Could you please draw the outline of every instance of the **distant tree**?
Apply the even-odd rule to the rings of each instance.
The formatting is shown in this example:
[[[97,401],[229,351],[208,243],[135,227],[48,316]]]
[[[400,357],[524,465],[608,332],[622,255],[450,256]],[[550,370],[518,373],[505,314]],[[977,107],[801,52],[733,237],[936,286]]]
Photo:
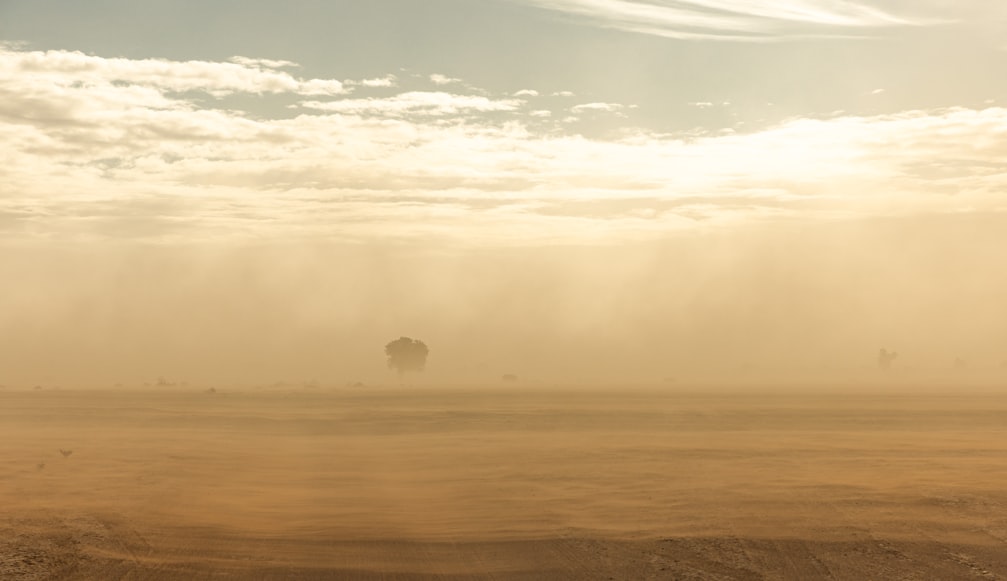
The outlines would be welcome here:
[[[879,350],[878,360],[878,364],[880,369],[886,371],[890,369],[892,363],[898,356],[898,352],[890,352],[883,348]]]
[[[407,372],[424,370],[429,350],[426,344],[419,340],[415,340],[408,337],[400,337],[399,339],[389,342],[385,347],[388,367],[397,371],[400,377]]]

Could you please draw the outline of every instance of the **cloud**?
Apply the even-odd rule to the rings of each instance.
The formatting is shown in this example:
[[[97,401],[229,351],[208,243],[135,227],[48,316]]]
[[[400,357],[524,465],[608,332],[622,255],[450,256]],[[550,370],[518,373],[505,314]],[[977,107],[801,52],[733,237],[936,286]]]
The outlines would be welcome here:
[[[151,59],[104,58],[71,51],[21,51],[0,47],[0,76],[24,75],[40,84],[55,82],[70,86],[76,84],[133,84],[147,88],[175,92],[202,91],[219,97],[239,92],[252,93],[289,93],[301,95],[339,95],[346,91],[338,80],[300,79],[274,68],[278,66],[290,66],[286,61],[272,61],[235,57],[232,62],[178,61]]]
[[[0,241],[105,239],[198,240],[271,236],[357,240],[440,236],[481,244],[507,244],[606,238],[620,240],[665,236],[672,231],[786,219],[812,221],[907,215],[1007,211],[1007,109],[1001,107],[940,109],[873,116],[794,119],[757,132],[668,135],[626,128],[619,138],[600,139],[569,132],[521,99],[480,94],[412,91],[375,99],[337,98],[302,102],[296,115],[263,116],[190,99],[176,91],[179,86],[260,93],[256,68],[241,83],[197,77],[187,62],[164,61],[152,75],[150,62],[88,57],[84,80],[77,52],[22,53],[9,49],[0,54],[0,157],[6,161],[0,176]],[[578,111],[620,111],[619,103],[584,103]],[[308,83],[294,80],[281,95],[299,99]],[[203,63],[197,71],[244,66],[232,63]]]
[[[516,0],[534,6],[575,16],[600,26],[633,32],[680,39],[707,40],[761,41],[812,36],[843,36],[858,30],[919,24],[925,22],[896,15],[865,3],[848,0],[789,0],[781,2],[768,2],[757,0],[689,0],[681,2],[654,0]]]
[[[452,94],[444,92],[431,92],[413,91],[386,98],[346,99],[325,102],[315,101],[306,101],[301,103],[302,107],[323,111],[360,115],[383,116],[423,115],[435,116],[456,115],[464,112],[481,113],[517,110],[523,102],[511,99],[493,99],[481,96]]]
[[[458,83],[462,81],[459,79],[453,78],[446,76],[442,74],[431,74],[428,79],[436,85],[440,86]]]
[[[620,111],[626,107],[620,104],[614,103],[595,102],[577,105],[571,108],[574,113],[595,112],[604,112],[615,113]]]
[[[378,78],[366,79],[354,83],[369,88],[387,88],[397,86],[397,77],[391,74],[386,76]]]
[[[271,69],[286,68],[296,68],[300,66],[296,63],[291,61],[282,60],[260,59],[249,58],[240,56],[234,56],[229,61],[245,66],[255,68],[267,68]]]
[[[607,112],[617,111],[623,108],[623,105],[613,103],[593,102],[595,103],[589,103],[577,105],[571,108],[574,112],[592,111],[609,111]]]
[[[572,115],[568,118],[569,122],[579,121],[579,116],[589,113],[596,114],[601,113],[605,113],[621,117],[627,117],[623,110],[636,108],[636,105],[625,105],[617,103],[597,102],[578,104],[570,108]]]

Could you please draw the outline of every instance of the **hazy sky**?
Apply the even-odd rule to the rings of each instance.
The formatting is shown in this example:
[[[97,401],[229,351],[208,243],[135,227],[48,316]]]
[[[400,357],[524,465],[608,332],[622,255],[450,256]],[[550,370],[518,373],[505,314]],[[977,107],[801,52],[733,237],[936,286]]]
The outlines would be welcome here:
[[[128,381],[164,375],[242,382],[307,376],[332,380],[383,377],[381,345],[403,333],[431,343],[431,376],[496,378],[503,372],[576,379],[604,374],[659,379],[689,369],[798,368],[812,370],[869,366],[878,347],[903,348],[902,365],[946,367],[958,356],[993,369],[1006,359],[1007,224],[1007,4],[982,0],[400,0],[267,2],[263,0],[0,0],[0,272],[6,288],[0,296],[0,382]]]

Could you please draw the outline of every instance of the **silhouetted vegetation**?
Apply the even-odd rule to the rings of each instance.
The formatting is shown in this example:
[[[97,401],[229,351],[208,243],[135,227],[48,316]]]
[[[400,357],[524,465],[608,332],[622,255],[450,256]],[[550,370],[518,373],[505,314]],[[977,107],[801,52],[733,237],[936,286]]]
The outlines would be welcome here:
[[[426,344],[419,340],[415,340],[408,337],[400,337],[399,339],[389,342],[385,347],[388,367],[397,371],[401,378],[404,373],[413,371],[417,372],[424,371],[429,350]]]
[[[879,369],[886,371],[890,369],[892,363],[898,356],[898,352],[890,352],[883,348],[879,350],[878,361]]]

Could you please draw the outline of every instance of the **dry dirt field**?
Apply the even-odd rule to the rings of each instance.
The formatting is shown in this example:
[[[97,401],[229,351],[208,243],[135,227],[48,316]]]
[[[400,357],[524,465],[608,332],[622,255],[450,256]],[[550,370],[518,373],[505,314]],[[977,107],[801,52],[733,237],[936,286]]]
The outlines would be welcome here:
[[[269,390],[54,391],[0,390],[0,580],[292,579],[572,579],[833,579],[856,580],[1007,579],[1007,397],[990,393],[831,393],[711,392],[521,388],[441,389],[419,387],[289,391]]]

